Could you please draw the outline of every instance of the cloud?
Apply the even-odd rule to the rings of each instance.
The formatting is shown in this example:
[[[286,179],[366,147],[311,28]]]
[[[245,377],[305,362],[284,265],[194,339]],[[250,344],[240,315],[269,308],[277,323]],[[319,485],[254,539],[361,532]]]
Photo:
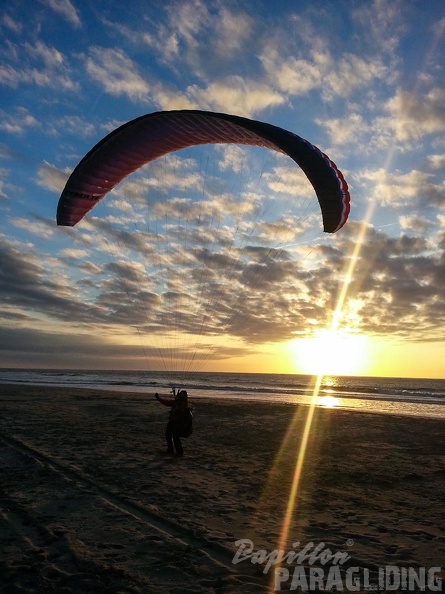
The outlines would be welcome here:
[[[421,216],[418,212],[410,215],[403,215],[399,217],[399,222],[401,229],[415,233],[417,235],[426,235],[430,233],[434,230],[435,226],[435,222],[433,222],[427,218]]]
[[[37,174],[37,181],[38,185],[48,190],[56,192],[60,194],[63,190],[69,176],[69,171],[63,171],[48,163],[44,162],[38,169]]]
[[[198,104],[195,100],[187,96],[187,91],[179,91],[171,86],[155,83],[152,86],[152,98],[154,103],[162,110],[194,109],[203,108],[203,106]]]
[[[401,37],[407,28],[405,16],[406,4],[401,0],[394,0],[390,2],[379,0],[375,0],[371,2],[356,6],[351,12],[351,16],[356,25],[360,27],[361,34],[363,38],[371,47],[378,48],[379,52],[391,57],[395,56]]]
[[[279,194],[286,194],[292,196],[297,196],[314,197],[314,190],[305,173],[298,167],[296,167],[292,162],[292,165],[275,167],[272,172],[266,172],[264,175],[268,188]]]
[[[246,12],[234,6],[230,7],[196,0],[166,5],[164,9],[167,17],[167,21],[157,20],[151,31],[144,31],[142,38],[143,42],[156,52],[159,61],[167,65],[179,74],[185,64],[189,73],[205,81],[223,77],[225,73],[234,69],[228,66],[233,64],[233,60],[240,61],[240,56],[247,56],[255,43],[257,30],[255,20]]]
[[[132,101],[143,101],[147,100],[149,91],[149,85],[139,73],[136,66],[125,54],[121,49],[105,48],[96,46],[89,49],[89,54],[85,59],[86,71],[91,78],[101,85],[104,91],[114,96],[125,96]]]
[[[6,189],[6,185],[4,180],[0,180],[0,199],[5,200],[8,198],[7,194],[5,190]],[[0,175],[3,175],[3,172],[0,168]]]
[[[149,359],[142,345],[129,345],[117,344],[107,340],[102,334],[75,331],[67,326],[63,329],[59,328],[49,330],[21,327],[0,327],[0,345],[8,345],[0,348],[0,355],[4,366],[22,366],[28,368],[47,368],[47,367],[68,369],[73,368],[102,368],[117,369],[126,360],[137,369],[149,365],[152,369],[156,363],[160,366],[159,361]],[[23,318],[24,323],[32,324],[33,318]]]
[[[355,112],[347,115],[343,118],[323,119],[317,118],[316,121],[327,134],[333,146],[343,145],[346,149],[348,144],[353,147],[358,145],[362,148],[365,143],[366,136],[369,131],[369,125],[363,116]]]
[[[94,317],[94,307],[85,309],[83,302],[78,298],[72,288],[60,276],[56,281],[56,275],[50,272],[51,267],[45,266],[45,260],[43,256],[34,254],[32,244],[25,245],[18,242],[14,245],[0,239],[0,292],[2,301],[5,306],[20,312],[32,311],[37,318],[43,315],[50,319],[63,321],[82,320],[91,322]]]
[[[217,34],[215,41],[215,50],[219,56],[235,58],[245,49],[246,45],[251,39],[255,31],[255,24],[253,18],[249,15],[238,10],[235,12],[230,10],[226,7],[222,7],[214,21],[215,25],[214,29]]]
[[[202,248],[197,245],[198,235],[192,228],[178,234],[179,228],[169,227],[168,237],[161,238],[148,235],[116,233],[108,224],[102,223],[96,227],[95,239],[105,234],[106,243],[116,245],[119,255],[101,270],[106,271],[106,278],[94,280],[93,285],[99,292],[97,304],[113,314],[109,316],[113,323],[141,325],[144,332],[168,334],[181,332],[194,333],[199,329],[197,339],[219,335],[224,328],[237,338],[247,339],[246,331],[254,332],[250,342],[272,341],[292,337],[297,330],[295,323],[300,324],[299,329],[303,332],[304,316],[297,311],[300,300],[296,298],[298,269],[285,250],[256,249],[247,247],[241,252],[235,248],[230,231],[226,236],[216,229],[204,227]],[[308,305],[308,294],[305,288],[302,292],[305,312],[310,310],[311,317],[315,315],[315,309]],[[136,250],[136,255],[128,255],[128,262],[122,260],[127,244]],[[321,313],[324,291],[319,290],[320,304],[316,309]],[[322,279],[327,291],[329,283],[326,273]],[[168,220],[176,218],[173,212],[169,212]],[[217,251],[212,241],[221,242]],[[175,200],[171,201],[170,209],[175,207]],[[151,252],[147,260],[142,255]],[[333,273],[331,282],[337,283]],[[157,296],[153,292],[157,285]],[[290,323],[290,315],[294,323]]]
[[[437,254],[437,246],[420,235],[422,230],[406,219],[410,227],[414,227],[414,234],[393,238],[369,228],[359,257],[356,262],[352,281],[348,287],[348,300],[353,299],[360,303],[358,329],[365,334],[379,336],[391,336],[416,341],[441,339],[441,329],[445,320],[445,306],[441,297],[444,285],[443,266],[443,245],[440,250],[442,257]],[[342,235],[340,250],[347,252],[350,239],[344,235],[355,234],[353,224],[346,234]]]
[[[434,26],[434,32],[437,37],[439,37],[445,33],[445,17],[444,17],[438,21]]]
[[[132,39],[135,44],[142,43],[155,52],[159,63],[166,65],[175,76],[178,85],[161,83],[153,73],[154,65],[145,77],[146,82],[141,95],[146,99],[150,98],[162,109],[187,109],[196,108],[229,111],[249,116],[267,108],[282,104],[284,100],[281,93],[270,87],[269,81],[259,79],[252,75],[254,69],[252,63],[252,44],[256,44],[256,22],[250,15],[242,10],[214,5],[210,11],[208,3],[197,1],[166,5],[167,24],[161,19],[154,22],[146,31],[124,29],[117,24],[108,23],[110,27],[119,30],[120,34]],[[118,94],[104,79],[109,78],[110,68],[101,60],[94,58],[99,63],[97,68],[106,71],[101,75],[94,70],[93,76],[111,93]],[[189,80],[195,78],[195,82],[184,87],[181,82],[185,70]],[[245,70],[245,74],[233,75],[235,61],[237,65],[236,70]],[[108,50],[114,62],[120,63],[123,57],[115,56]],[[132,71],[132,64],[127,61],[124,68]]]
[[[31,234],[36,235],[40,239],[44,238],[48,238],[52,236],[54,231],[54,226],[50,225],[48,221],[35,218],[32,222],[27,218],[9,217],[8,220],[11,225],[18,229],[26,230]]]
[[[109,226],[95,227],[94,243],[83,242],[83,247],[64,248],[59,256],[58,269],[32,254],[32,249],[0,243],[1,252],[0,283],[3,301],[17,321],[27,311],[88,330],[91,324],[110,326],[102,335],[105,356],[108,332],[127,333],[136,326],[148,342],[157,333],[164,335],[176,323],[176,332],[194,333],[199,328],[196,341],[213,340],[223,329],[247,344],[262,344],[304,336],[309,326],[323,327],[329,324],[340,283],[345,254],[351,253],[354,240],[354,225],[336,241],[318,249],[317,264],[308,268],[304,260],[294,261],[285,250],[267,256],[264,250],[246,249],[242,258],[236,257],[229,243],[219,251],[218,259],[197,249],[170,248],[156,264],[157,274],[152,274],[141,256],[152,252],[154,238],[146,234],[111,234]],[[433,323],[445,315],[445,307],[438,304],[443,279],[439,260],[432,253],[427,242],[419,236],[391,238],[370,228],[349,287],[350,298],[343,314],[344,323],[353,319],[357,330],[374,334],[407,337],[411,335],[411,322],[415,313],[418,339],[437,336]],[[101,237],[106,243],[113,242],[120,254],[99,267],[93,263],[104,255],[90,250],[101,249]],[[422,221],[406,218],[402,223],[407,230],[418,234]],[[121,246],[129,242],[139,256],[122,259],[125,253]],[[62,273],[65,266],[74,266],[79,272],[69,281]],[[202,283],[200,298],[193,292],[194,278]],[[170,271],[161,283],[160,273],[166,264]],[[163,349],[162,343],[155,339],[156,349]],[[88,294],[94,288],[95,298]],[[169,310],[173,304],[174,317]],[[176,242],[174,233],[170,241]],[[156,262],[151,255],[148,261]]]
[[[25,49],[30,57],[41,60],[48,69],[54,69],[58,68],[63,64],[64,60],[62,54],[56,48],[47,46],[47,45],[40,41],[38,41],[33,45],[26,43],[24,45]]]
[[[81,26],[81,21],[77,11],[70,1],[71,0],[39,0],[40,3],[45,5],[63,18],[77,28]]]
[[[61,331],[12,327],[0,327],[0,345],[9,345],[4,348],[0,347],[0,356],[5,367],[15,366],[46,368],[50,364],[52,368],[75,369],[80,367],[84,369],[116,369],[123,365],[138,369],[163,369],[166,361],[172,362],[172,348],[160,346],[153,348],[143,342],[136,344],[117,344],[111,340],[109,341],[101,334],[75,332],[67,328],[65,332]],[[222,345],[209,347],[191,342],[183,351],[182,361],[191,360],[197,353],[205,359],[215,361],[254,353],[253,348],[247,349],[241,345],[237,346]],[[23,321],[31,322],[27,317]]]
[[[251,80],[238,76],[232,76],[222,79],[216,79],[205,87],[197,84],[187,86],[182,92],[162,84],[153,83],[151,87],[152,99],[163,110],[177,109],[199,109],[232,113],[248,117],[252,117],[264,110],[284,104],[285,100],[282,94],[271,89],[269,85],[255,80]]]
[[[84,259],[88,257],[88,251],[85,249],[65,248],[67,249],[63,249],[60,253],[60,257],[64,259],[84,260]]]
[[[0,129],[11,135],[22,135],[31,129],[40,128],[41,125],[36,118],[25,109],[23,108],[17,108],[17,110],[13,113],[4,112],[0,110],[1,119],[0,120]],[[9,156],[14,156],[13,151],[9,151]]]
[[[280,221],[278,216],[282,194],[286,203],[286,183],[293,190],[295,185],[301,188],[303,180],[311,197],[312,210],[319,210],[313,191],[298,168],[279,166],[273,171],[274,179],[263,175],[269,205],[262,205],[258,194],[238,188],[239,195],[232,196],[212,185],[212,177],[206,176],[205,181],[194,171],[199,162],[189,158],[184,161],[176,155],[167,157],[168,165],[156,173],[157,162],[148,168],[134,181],[125,182],[107,201],[105,214],[88,218],[77,233],[79,241],[76,247],[59,255],[62,262],[80,270],[83,277],[75,282],[78,291],[81,287],[87,302],[91,299],[88,294],[93,288],[99,323],[105,319],[114,325],[144,325],[144,332],[169,334],[172,320],[177,319],[180,330],[192,334],[199,328],[202,336],[216,336],[225,328],[235,336],[244,340],[246,326],[251,330],[256,323],[253,341],[274,341],[305,332],[305,312],[313,318],[316,313],[326,322],[333,306],[330,294],[335,294],[337,281],[333,272],[324,267],[323,273],[314,265],[311,272],[302,272],[285,249],[272,250],[269,244],[291,241],[299,227],[295,218],[290,215]],[[234,171],[234,161],[249,157],[242,147],[219,147],[216,153],[216,164],[224,171]],[[53,187],[54,183],[60,183],[60,172],[46,164],[40,169],[41,184]],[[317,295],[317,306],[310,305],[306,286],[299,283],[299,276],[309,283],[318,275],[323,281],[323,289],[312,286],[313,295]],[[202,198],[198,203],[179,194],[185,188],[197,190]],[[143,196],[148,191],[144,210],[150,215],[144,219],[137,207],[144,204]],[[279,195],[272,199],[273,179],[279,180]],[[89,249],[88,257],[79,251],[80,240]],[[152,196],[150,191],[167,190],[173,193]],[[125,197],[118,210],[112,204],[120,196]],[[269,221],[260,221],[267,211],[273,216]],[[85,262],[102,262],[101,266],[85,266]],[[234,319],[248,319],[250,323],[235,324]],[[250,219],[244,220],[243,213],[252,215]]]
[[[154,21],[145,31],[124,29],[120,24],[107,24],[135,43],[143,43],[155,51],[159,62],[168,66],[176,75],[178,87],[160,83],[153,74],[142,94],[147,100],[149,89],[152,100],[163,109],[177,109],[198,108],[229,111],[251,117],[264,110],[285,104],[289,97],[305,95],[319,88],[327,100],[337,96],[345,97],[376,80],[388,79],[388,70],[378,58],[365,59],[351,53],[336,59],[325,46],[320,35],[306,36],[306,43],[310,43],[311,59],[294,56],[300,53],[295,42],[284,49],[281,40],[284,34],[281,25],[274,22],[267,26],[247,12],[233,7],[222,7],[197,1],[166,5],[167,27],[165,20]],[[100,66],[105,72],[103,77],[96,70],[93,75],[111,93],[118,94],[119,84],[113,91],[105,80],[108,67]],[[181,89],[180,82],[185,67],[191,77],[200,80]],[[304,32],[309,23],[307,19],[295,28],[297,39],[305,36]],[[126,67],[132,70],[132,65],[127,62]]]
[[[283,59],[276,47],[272,46],[268,46],[260,57],[261,61],[269,80],[281,91],[293,95],[303,95],[308,93],[314,89],[320,88],[323,75],[323,70],[326,71],[326,68],[320,69],[320,62],[325,61],[319,56],[314,56],[314,61],[294,58]]]
[[[341,323],[359,332],[415,340],[439,339],[444,319],[443,292],[445,288],[445,219],[440,213],[445,204],[443,140],[445,96],[440,81],[439,37],[430,40],[423,55],[412,48],[404,65],[400,58],[409,44],[415,49],[420,33],[443,34],[442,14],[408,29],[417,6],[378,0],[341,12],[309,3],[272,12],[248,3],[195,0],[175,1],[119,13],[89,11],[89,26],[75,1],[42,0],[28,20],[14,15],[25,15],[25,3],[8,6],[2,17],[3,46],[1,52],[0,80],[7,107],[0,114],[0,126],[9,143],[0,149],[4,167],[0,172],[0,197],[3,221],[0,249],[0,287],[5,339],[24,361],[17,339],[29,341],[34,361],[53,346],[59,353],[58,364],[69,363],[62,350],[85,366],[100,351],[103,363],[129,356],[142,357],[138,332],[148,341],[156,335],[158,361],[168,355],[169,332],[187,337],[185,350],[203,352],[225,330],[235,346],[220,352],[243,354],[245,345],[258,345],[300,336],[330,324],[346,268],[355,262]],[[89,147],[84,139],[111,131],[131,117],[140,105],[163,109],[196,108],[233,112],[253,117],[266,112],[268,121],[308,132],[308,138],[328,139],[335,148],[333,159],[346,164],[352,197],[352,221],[336,237],[320,237],[319,213],[293,211],[279,219],[280,209],[297,199],[318,208],[314,193],[302,172],[276,157],[258,174],[244,148],[229,146],[216,148],[216,166],[203,180],[197,158],[179,162],[177,154],[141,170],[120,184],[80,226],[55,233],[46,198],[48,191],[60,194],[71,171],[56,164],[76,161]],[[376,227],[355,224],[369,204],[376,207],[373,214]],[[42,218],[27,218],[31,198]],[[40,156],[30,165],[20,154],[23,150]],[[355,256],[362,229],[367,229],[360,253]],[[76,36],[59,34],[63,22]],[[305,232],[299,244],[293,242],[295,231]],[[237,181],[246,171],[245,186]]]
[[[33,44],[26,42],[21,46],[9,44],[10,63],[6,65],[0,65],[0,83],[13,88],[23,84],[28,84],[65,91],[77,92],[80,86],[71,79],[69,69],[61,52],[55,48],[47,45],[42,41],[37,41]]]
[[[399,208],[403,206],[408,206],[413,207],[418,205],[429,206],[440,205],[445,203],[445,184],[434,184],[432,174],[417,170],[412,170],[407,173],[397,172],[391,172],[381,169],[364,171],[358,176],[362,181],[371,182],[372,187],[370,198],[376,201],[383,206],[389,206],[393,208]]]
[[[78,138],[88,138],[96,133],[96,126],[82,116],[68,115],[69,116],[57,117],[48,117],[45,122],[44,131],[48,136],[61,136],[65,137],[69,134],[76,136]]]
[[[427,156],[427,161],[432,170],[440,170],[445,171],[445,154],[433,154]]]
[[[401,142],[405,142],[420,139],[426,135],[433,134],[439,134],[445,132],[445,90],[441,88],[433,88],[421,95],[417,95],[411,92],[399,89],[393,97],[386,104],[385,109],[389,113],[389,117],[384,120],[385,125],[394,133],[397,140]]]
[[[275,107],[284,103],[285,99],[280,93],[274,91],[267,85],[260,82],[245,79],[239,76],[232,76],[223,80],[217,80],[211,83],[206,88],[201,88],[195,85],[187,88],[186,93],[195,104],[203,109],[210,109],[223,111],[251,117],[257,113],[271,107]]]
[[[19,34],[22,32],[23,28],[23,24],[15,19],[9,15],[5,13],[4,13],[1,18],[1,23],[9,29],[14,32]]]
[[[327,98],[334,97],[342,97],[346,98],[353,94],[357,89],[363,89],[370,86],[373,82],[386,80],[388,83],[388,68],[382,63],[380,59],[365,59],[353,54],[348,54],[332,64],[328,71],[324,73],[323,84],[323,92]]]
[[[325,48],[311,50],[310,59],[285,55],[282,45],[278,40],[273,40],[267,44],[262,53],[260,59],[268,79],[272,86],[289,96],[295,96],[306,95],[315,90],[320,90],[324,99],[329,101],[337,97],[347,98],[356,91],[370,87],[374,81],[388,79],[388,69],[379,58],[363,58],[351,53],[344,53],[341,58],[336,58]]]

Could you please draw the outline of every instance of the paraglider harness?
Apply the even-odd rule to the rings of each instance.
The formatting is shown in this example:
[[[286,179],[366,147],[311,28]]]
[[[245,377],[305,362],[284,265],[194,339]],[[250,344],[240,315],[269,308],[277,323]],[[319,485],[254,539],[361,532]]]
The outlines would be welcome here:
[[[178,428],[179,437],[186,438],[191,437],[193,430],[193,409],[190,405],[185,408],[178,408],[175,412],[175,423]],[[175,399],[178,401],[186,400],[187,402],[188,395],[186,390],[180,390],[176,391],[176,389],[172,388],[172,393]]]
[[[180,437],[186,438],[190,437],[193,431],[193,411],[191,406],[187,406],[187,408],[183,410],[179,410],[177,413],[178,415],[178,419],[179,433]],[[176,397],[179,399],[187,399],[188,396],[186,390],[180,390]]]

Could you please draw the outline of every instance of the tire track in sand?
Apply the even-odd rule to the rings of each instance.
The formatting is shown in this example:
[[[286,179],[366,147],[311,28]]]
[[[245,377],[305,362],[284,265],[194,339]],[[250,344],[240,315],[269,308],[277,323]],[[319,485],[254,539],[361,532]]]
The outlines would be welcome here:
[[[16,543],[13,566],[1,563],[0,588],[4,587],[5,591],[52,592],[62,588],[66,591],[91,591],[91,587],[99,587],[101,591],[111,587],[120,587],[122,592],[135,593],[145,590],[145,582],[124,569],[77,554],[64,530],[50,529],[33,517],[25,507],[4,493],[0,491],[0,528],[3,546],[10,548]],[[17,581],[17,572],[20,577]]]
[[[29,458],[36,464],[57,475],[63,481],[74,482],[77,488],[81,489],[84,494],[86,488],[104,504],[117,512],[144,524],[157,532],[161,537],[174,540],[183,547],[189,547],[205,556],[210,563],[217,567],[227,570],[233,570],[232,558],[234,552],[219,543],[193,533],[170,519],[161,516],[127,499],[99,484],[70,465],[60,462],[22,441],[12,436],[0,433],[0,438],[8,447]],[[31,542],[35,541],[38,546],[38,536],[30,522],[25,522],[30,526],[26,536]],[[18,526],[19,522],[14,520],[14,512],[10,512],[10,520]],[[20,522],[21,526],[20,530],[23,532],[23,522]],[[9,500],[9,508],[14,507]]]

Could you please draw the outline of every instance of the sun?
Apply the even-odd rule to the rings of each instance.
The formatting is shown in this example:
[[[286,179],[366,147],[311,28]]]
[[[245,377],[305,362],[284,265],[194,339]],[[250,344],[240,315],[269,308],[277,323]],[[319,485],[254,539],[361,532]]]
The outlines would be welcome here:
[[[365,336],[330,330],[318,331],[312,338],[293,340],[291,346],[294,365],[300,373],[315,375],[353,375],[360,374],[365,369],[367,361],[367,340]]]

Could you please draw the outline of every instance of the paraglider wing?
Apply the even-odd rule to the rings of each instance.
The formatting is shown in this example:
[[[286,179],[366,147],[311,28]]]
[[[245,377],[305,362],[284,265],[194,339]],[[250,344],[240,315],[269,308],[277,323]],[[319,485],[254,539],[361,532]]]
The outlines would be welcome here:
[[[60,198],[57,211],[57,225],[74,226],[111,190],[124,178],[147,163],[168,153],[192,146],[206,144],[241,144],[260,146],[286,154],[296,162],[305,173],[315,190],[321,209],[324,231],[334,233],[346,223],[350,208],[350,198],[347,184],[342,174],[331,160],[315,146],[290,131],[265,123],[233,115],[195,110],[157,112],[142,116],[123,125],[105,137],[81,160],[69,178]]]

